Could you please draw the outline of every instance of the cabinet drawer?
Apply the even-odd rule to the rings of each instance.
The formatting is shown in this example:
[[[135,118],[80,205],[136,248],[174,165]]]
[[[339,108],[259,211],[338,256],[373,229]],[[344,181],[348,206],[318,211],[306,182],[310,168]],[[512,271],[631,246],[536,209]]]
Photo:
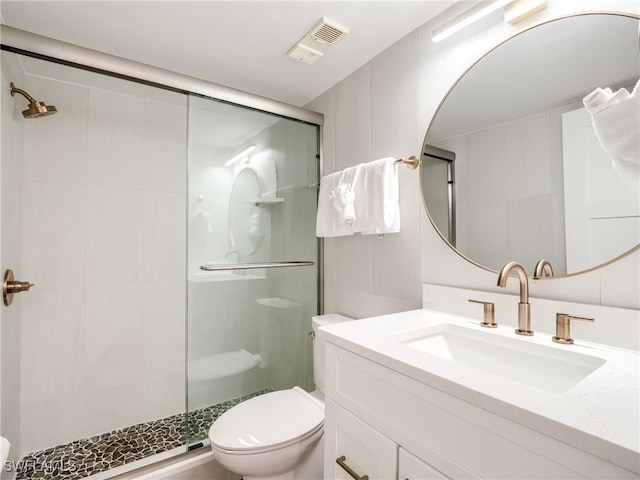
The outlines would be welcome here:
[[[399,457],[398,480],[448,480],[450,478],[432,467],[405,450],[401,448],[399,450]]]
[[[325,404],[324,463],[324,479],[353,480],[347,471],[336,462],[338,458],[344,457],[343,463],[360,477],[367,475],[370,480],[390,480],[396,478],[397,455],[397,445],[393,442],[332,401],[327,399]]]

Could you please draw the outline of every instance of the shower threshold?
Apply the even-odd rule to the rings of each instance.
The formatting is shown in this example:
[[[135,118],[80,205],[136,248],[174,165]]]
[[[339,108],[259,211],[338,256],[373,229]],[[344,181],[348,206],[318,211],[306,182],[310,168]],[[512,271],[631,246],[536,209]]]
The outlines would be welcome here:
[[[207,439],[209,427],[222,413],[245,400],[272,391],[265,389],[185,414],[180,414],[131,426],[28,454],[18,464],[15,480],[72,480],[85,478],[153,456]],[[103,473],[102,478],[107,478]]]

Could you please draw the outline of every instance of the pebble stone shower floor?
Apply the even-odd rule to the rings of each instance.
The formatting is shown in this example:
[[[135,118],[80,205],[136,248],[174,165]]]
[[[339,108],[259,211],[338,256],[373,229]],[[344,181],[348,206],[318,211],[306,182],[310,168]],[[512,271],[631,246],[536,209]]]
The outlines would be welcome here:
[[[194,411],[127,427],[29,454],[19,462],[16,474],[16,480],[42,479],[47,480],[73,480],[83,478],[185,445],[185,439],[188,444],[207,438],[209,428],[215,419],[227,410],[245,400],[272,391],[267,389]]]

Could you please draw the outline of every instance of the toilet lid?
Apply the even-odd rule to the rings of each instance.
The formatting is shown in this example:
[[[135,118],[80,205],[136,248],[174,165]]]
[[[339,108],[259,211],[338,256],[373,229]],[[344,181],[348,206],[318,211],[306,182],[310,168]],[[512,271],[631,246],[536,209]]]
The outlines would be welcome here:
[[[271,450],[283,447],[296,442],[321,428],[324,420],[324,407],[319,401],[297,386],[292,389],[273,392],[255,397],[241,403],[221,415],[210,428],[209,437],[214,447],[238,453],[255,453],[261,450]]]

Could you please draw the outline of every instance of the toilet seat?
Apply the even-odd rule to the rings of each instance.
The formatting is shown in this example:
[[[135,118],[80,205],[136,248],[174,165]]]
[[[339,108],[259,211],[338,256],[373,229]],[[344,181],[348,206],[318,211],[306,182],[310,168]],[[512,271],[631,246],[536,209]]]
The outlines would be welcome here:
[[[291,389],[272,392],[252,398],[232,408],[223,414],[214,422],[209,431],[209,436],[213,448],[235,455],[254,454],[283,448],[299,442],[305,438],[315,434],[323,428],[324,408],[321,402],[298,386]]]

